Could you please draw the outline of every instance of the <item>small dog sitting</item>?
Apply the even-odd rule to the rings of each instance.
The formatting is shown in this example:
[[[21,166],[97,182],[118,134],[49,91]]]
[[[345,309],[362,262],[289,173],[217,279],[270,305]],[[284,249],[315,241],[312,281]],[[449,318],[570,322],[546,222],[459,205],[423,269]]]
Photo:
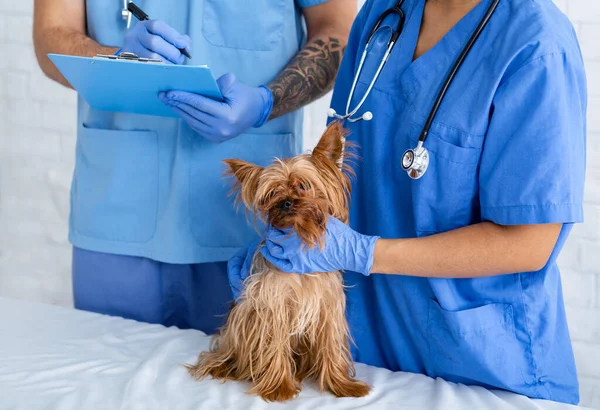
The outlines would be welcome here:
[[[214,338],[209,352],[202,352],[196,365],[188,367],[192,376],[200,380],[210,375],[215,379],[249,381],[254,385],[249,391],[268,401],[285,401],[299,394],[303,379],[314,379],[322,392],[327,390],[339,397],[360,397],[369,394],[370,386],[354,378],[355,372],[350,352],[348,327],[345,315],[345,297],[341,272],[327,272],[305,275],[283,273],[275,268],[257,251],[254,257],[250,275],[244,283],[245,289],[230,311],[225,325]],[[352,170],[344,160],[349,158],[344,144],[345,131],[338,122],[333,122],[327,129],[312,153],[274,162],[271,166],[264,168],[239,160],[226,160],[229,170],[227,174],[236,178],[233,190],[246,209],[278,229],[290,228],[296,231],[306,247],[321,246],[329,214],[347,224],[349,213],[348,205],[351,186],[349,176]]]

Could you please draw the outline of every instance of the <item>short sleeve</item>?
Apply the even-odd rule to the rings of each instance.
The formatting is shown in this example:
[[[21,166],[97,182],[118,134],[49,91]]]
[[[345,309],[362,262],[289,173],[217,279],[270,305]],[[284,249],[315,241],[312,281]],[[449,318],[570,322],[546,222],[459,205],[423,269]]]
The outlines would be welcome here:
[[[582,208],[586,155],[586,119],[587,99],[584,68],[580,58],[557,53],[537,58],[522,66],[500,84],[494,97],[490,121],[483,147],[479,174],[481,215],[484,220],[504,225],[583,222]]]

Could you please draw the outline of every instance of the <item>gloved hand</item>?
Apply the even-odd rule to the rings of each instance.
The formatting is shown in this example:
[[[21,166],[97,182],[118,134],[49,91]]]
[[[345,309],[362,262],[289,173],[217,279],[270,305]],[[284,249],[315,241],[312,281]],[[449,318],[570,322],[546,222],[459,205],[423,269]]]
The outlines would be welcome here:
[[[224,103],[197,94],[180,91],[171,91],[158,93],[161,101],[170,107],[183,118],[190,127],[207,140],[218,143],[226,141],[239,135],[251,127],[260,127],[267,121],[273,106],[273,95],[266,86],[253,87],[237,82],[233,74],[228,73],[218,78],[217,83],[224,97]]]
[[[227,266],[229,283],[235,300],[238,299],[243,289],[243,282],[250,274],[253,258],[259,244],[262,239],[262,237],[250,243],[246,248],[243,248],[229,260]]]
[[[302,273],[325,272],[344,270],[358,272],[366,276],[370,274],[373,262],[375,244],[379,237],[359,234],[337,219],[330,216],[327,222],[324,247],[322,251],[317,247],[308,249],[302,246],[302,242],[295,232],[284,231],[270,228],[266,235],[266,246],[261,249],[263,256],[276,267],[284,272]]]
[[[164,22],[159,20],[145,20],[137,23],[132,30],[127,33],[121,51],[135,53],[138,57],[158,59],[176,64],[183,64],[185,57],[179,50],[180,47],[190,51],[191,40],[189,36],[180,34],[173,28],[169,26]]]

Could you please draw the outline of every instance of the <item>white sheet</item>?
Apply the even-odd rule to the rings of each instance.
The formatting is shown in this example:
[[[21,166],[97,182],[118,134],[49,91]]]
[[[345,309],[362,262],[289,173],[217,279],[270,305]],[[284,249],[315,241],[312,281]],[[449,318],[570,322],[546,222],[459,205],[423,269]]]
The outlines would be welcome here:
[[[322,394],[306,383],[298,399],[282,404],[265,402],[258,398],[244,394],[249,385],[235,382],[222,383],[211,380],[197,382],[191,379],[180,364],[193,362],[200,350],[208,348],[209,337],[199,331],[170,328],[52,306],[0,298],[0,409],[38,410],[47,409],[74,410],[151,409],[276,409],[311,410],[323,408],[334,410],[355,409],[413,409],[568,410],[576,407],[545,401],[531,400],[525,397],[504,392],[491,392],[481,388],[464,386],[409,373],[398,373],[358,364],[358,376],[375,388],[368,397],[360,399],[338,399],[326,393]]]

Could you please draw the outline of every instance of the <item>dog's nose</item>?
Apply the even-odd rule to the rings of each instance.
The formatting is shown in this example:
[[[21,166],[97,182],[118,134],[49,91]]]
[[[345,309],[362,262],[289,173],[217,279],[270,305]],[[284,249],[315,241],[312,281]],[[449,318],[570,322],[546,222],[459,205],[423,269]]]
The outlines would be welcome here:
[[[281,210],[286,212],[290,210],[292,206],[292,201],[288,199],[280,202],[279,207]]]

